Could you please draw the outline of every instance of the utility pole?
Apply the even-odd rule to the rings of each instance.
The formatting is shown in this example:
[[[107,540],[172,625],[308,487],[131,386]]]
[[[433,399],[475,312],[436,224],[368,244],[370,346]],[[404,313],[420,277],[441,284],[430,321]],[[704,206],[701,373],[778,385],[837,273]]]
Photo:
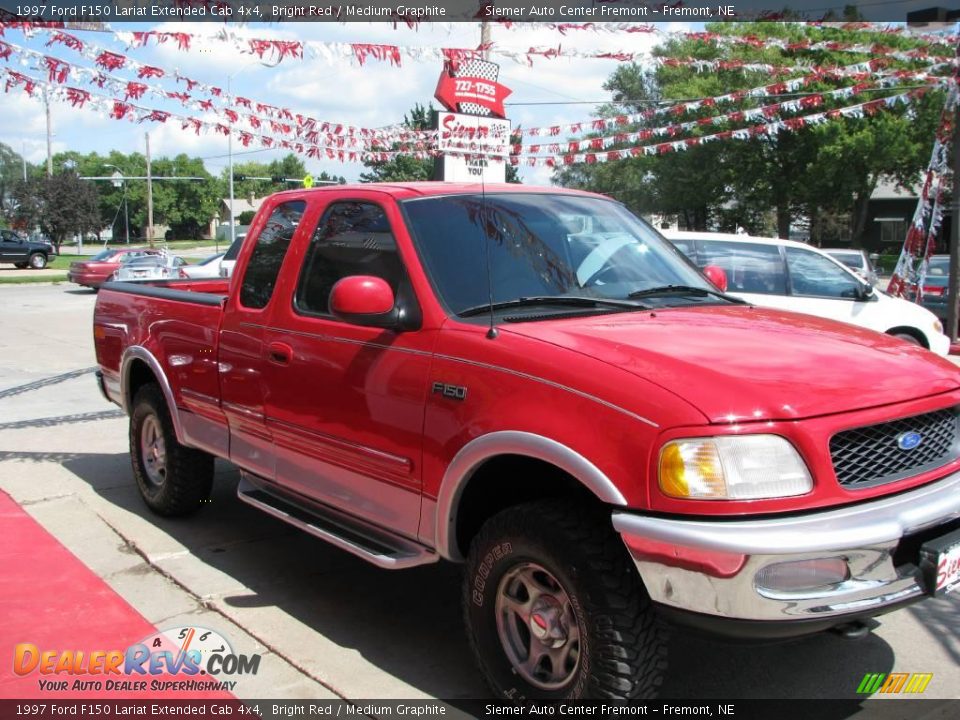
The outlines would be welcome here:
[[[148,243],[152,248],[154,231],[153,214],[152,179],[149,133],[145,133],[146,149],[146,166],[147,208],[147,237]]]
[[[489,21],[481,21],[481,47],[483,47],[483,56],[484,60],[489,60],[490,54],[488,47],[492,41],[491,25]]]
[[[51,139],[52,135],[51,128],[51,118],[48,91],[44,88],[43,96],[45,108],[46,124],[47,165],[47,177],[52,176],[53,172],[52,159],[52,146]]]

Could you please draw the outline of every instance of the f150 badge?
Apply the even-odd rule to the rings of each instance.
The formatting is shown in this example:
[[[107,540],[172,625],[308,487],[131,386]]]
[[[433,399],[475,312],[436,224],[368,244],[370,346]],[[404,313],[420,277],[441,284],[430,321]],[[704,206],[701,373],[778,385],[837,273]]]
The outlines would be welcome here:
[[[467,393],[467,387],[448,384],[440,382],[434,382],[432,385],[432,392],[447,398],[461,401],[465,400]]]

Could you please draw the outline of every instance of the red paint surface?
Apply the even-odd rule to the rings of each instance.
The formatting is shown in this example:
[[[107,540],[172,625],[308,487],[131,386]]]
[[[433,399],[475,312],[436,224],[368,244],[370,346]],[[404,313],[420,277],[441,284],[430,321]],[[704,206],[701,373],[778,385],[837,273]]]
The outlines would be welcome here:
[[[121,651],[155,633],[157,629],[35,521],[6,494],[0,491],[0,525],[4,532],[4,541],[0,545],[0,699],[60,698],[139,699],[145,698],[182,699],[231,699],[233,695],[223,692],[168,692],[161,695],[154,691],[82,691],[48,692],[39,690],[38,680],[68,681],[68,689],[74,680],[134,680],[149,679],[180,680],[189,678],[166,675],[143,676],[76,674],[42,674],[37,670],[22,676],[16,675],[13,668],[14,647],[19,643],[32,643],[42,651]],[[202,680],[210,676],[193,676]]]

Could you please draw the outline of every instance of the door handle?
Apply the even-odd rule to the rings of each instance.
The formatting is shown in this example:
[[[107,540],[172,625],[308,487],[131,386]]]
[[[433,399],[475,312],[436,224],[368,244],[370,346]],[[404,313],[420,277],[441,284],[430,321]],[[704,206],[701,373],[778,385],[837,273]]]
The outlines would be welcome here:
[[[293,351],[291,347],[285,343],[279,342],[273,342],[268,345],[268,360],[274,364],[283,365],[288,365],[292,359],[293,355]]]

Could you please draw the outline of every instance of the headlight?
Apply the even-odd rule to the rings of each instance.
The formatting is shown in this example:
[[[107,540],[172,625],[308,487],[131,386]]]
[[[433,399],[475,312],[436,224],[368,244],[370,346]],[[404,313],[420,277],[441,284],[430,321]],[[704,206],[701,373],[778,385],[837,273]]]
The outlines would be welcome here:
[[[942,323],[938,320],[935,320],[934,325],[934,332],[938,334],[942,333],[943,331],[943,327]]]
[[[772,435],[746,435],[682,439],[669,442],[661,449],[659,465],[659,486],[666,495],[677,498],[730,500],[785,497],[805,494],[812,489],[812,480],[806,465],[791,444],[783,437]]]

